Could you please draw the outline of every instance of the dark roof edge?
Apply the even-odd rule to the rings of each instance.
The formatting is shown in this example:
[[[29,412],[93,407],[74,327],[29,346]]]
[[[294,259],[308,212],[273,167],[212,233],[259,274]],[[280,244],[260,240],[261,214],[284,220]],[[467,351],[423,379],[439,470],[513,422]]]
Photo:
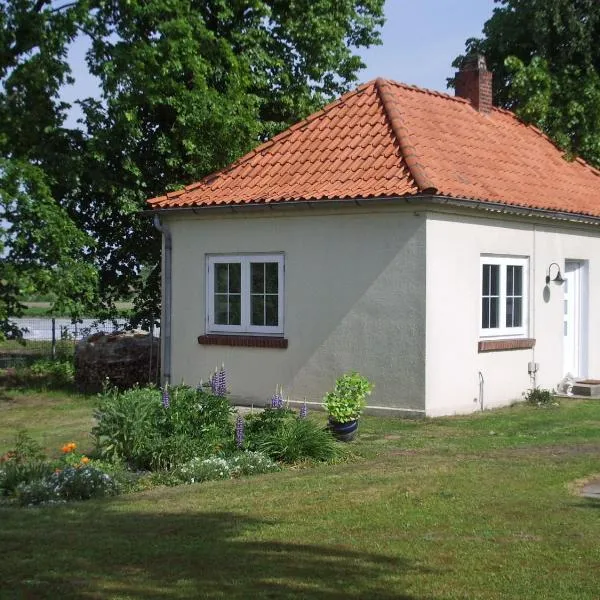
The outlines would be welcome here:
[[[425,194],[388,197],[318,200],[298,200],[279,202],[240,204],[221,204],[217,205],[146,209],[137,213],[143,216],[150,216],[192,212],[196,214],[209,212],[226,213],[234,213],[261,210],[281,210],[302,206],[310,209],[317,208],[370,205],[393,205],[398,206],[403,200],[405,205],[420,203],[429,203],[440,206],[451,206],[459,208],[469,208],[482,211],[529,217],[537,217],[555,220],[574,222],[600,226],[600,217],[563,211],[516,206],[495,202],[485,201],[424,193]]]

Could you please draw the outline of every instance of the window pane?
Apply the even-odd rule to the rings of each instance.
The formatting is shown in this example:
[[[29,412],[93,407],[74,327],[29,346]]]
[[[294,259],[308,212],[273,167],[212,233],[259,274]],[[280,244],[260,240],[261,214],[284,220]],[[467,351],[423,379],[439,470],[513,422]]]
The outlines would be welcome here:
[[[215,263],[215,291],[218,293],[226,293],[228,290],[228,271],[229,265],[225,263]]]
[[[514,298],[513,303],[514,310],[513,311],[513,327],[523,327],[522,306],[522,298],[518,298]]]
[[[499,281],[500,269],[499,265],[489,265],[490,269],[490,295],[497,296],[499,293]]]
[[[265,288],[265,292],[269,294],[277,294],[279,289],[278,282],[278,277],[279,267],[278,263],[265,263],[265,277],[266,283]]]
[[[278,295],[272,294],[274,295],[267,295],[265,299],[265,304],[266,320],[265,325],[270,326],[278,326]]]
[[[482,328],[489,328],[489,299],[487,298],[483,298],[482,301]]]
[[[513,295],[514,279],[514,267],[509,265],[508,267],[507,265],[507,272],[506,291],[507,295],[511,296]]]
[[[264,301],[264,297],[261,293],[260,295],[251,295],[251,325],[261,326],[265,325],[265,321],[264,310],[265,306]]]
[[[499,305],[498,298],[492,297],[490,300],[490,304],[489,327],[491,328],[499,328]]]
[[[251,263],[251,293],[255,293],[264,294],[264,271],[265,263]]]
[[[221,325],[228,325],[228,300],[226,294],[215,294],[214,302],[215,306],[215,323]]]
[[[523,266],[513,266],[512,269],[514,272],[514,289],[513,294],[516,296],[523,296]]]
[[[238,294],[241,293],[241,263],[230,263],[229,266],[229,292]]]
[[[239,294],[229,295],[229,325],[241,325],[241,295]]]
[[[482,295],[489,296],[490,290],[490,269],[491,265],[483,264],[482,281]]]
[[[512,297],[506,299],[506,327],[513,327],[513,314],[514,304],[514,300]]]

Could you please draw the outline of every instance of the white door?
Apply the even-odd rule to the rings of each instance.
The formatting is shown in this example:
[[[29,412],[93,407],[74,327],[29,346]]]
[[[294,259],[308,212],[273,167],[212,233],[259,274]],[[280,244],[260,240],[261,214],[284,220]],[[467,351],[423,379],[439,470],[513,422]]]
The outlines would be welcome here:
[[[585,325],[587,315],[585,314],[586,304],[584,300],[585,296],[585,263],[581,261],[565,261],[564,304],[563,343],[563,374],[569,373],[577,377],[587,377],[587,372],[585,345],[586,338]]]

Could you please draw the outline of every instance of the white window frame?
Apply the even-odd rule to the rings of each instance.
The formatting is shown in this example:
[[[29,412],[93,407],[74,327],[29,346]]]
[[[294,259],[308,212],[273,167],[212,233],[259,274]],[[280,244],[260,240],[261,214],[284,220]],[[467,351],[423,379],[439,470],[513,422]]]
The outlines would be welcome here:
[[[529,310],[529,258],[520,256],[481,255],[480,260],[479,285],[479,329],[481,338],[522,338],[528,336]],[[483,278],[483,265],[496,265],[500,266],[499,275],[499,328],[484,328],[482,322],[483,315],[482,304],[483,292],[482,288]],[[506,288],[507,276],[507,269],[510,266],[522,267],[523,278],[522,285],[522,325],[518,327],[506,327],[506,308],[507,292]]]
[[[236,333],[260,335],[282,335],[284,331],[284,278],[285,266],[283,253],[208,255],[206,256],[206,325],[207,333]],[[250,324],[250,263],[278,263],[278,326],[256,326]],[[214,291],[214,270],[215,264],[224,264],[241,263],[241,325],[224,325],[215,323]]]

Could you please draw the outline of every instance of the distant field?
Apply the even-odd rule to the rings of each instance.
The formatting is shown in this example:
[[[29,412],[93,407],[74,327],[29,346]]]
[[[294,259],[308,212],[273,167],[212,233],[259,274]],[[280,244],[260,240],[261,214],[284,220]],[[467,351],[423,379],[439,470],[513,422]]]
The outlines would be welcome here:
[[[51,302],[26,302],[25,304],[27,307],[24,314],[25,317],[61,317],[68,316],[57,311],[51,311]],[[126,313],[132,310],[133,306],[133,302],[117,302],[116,306],[120,313]]]

